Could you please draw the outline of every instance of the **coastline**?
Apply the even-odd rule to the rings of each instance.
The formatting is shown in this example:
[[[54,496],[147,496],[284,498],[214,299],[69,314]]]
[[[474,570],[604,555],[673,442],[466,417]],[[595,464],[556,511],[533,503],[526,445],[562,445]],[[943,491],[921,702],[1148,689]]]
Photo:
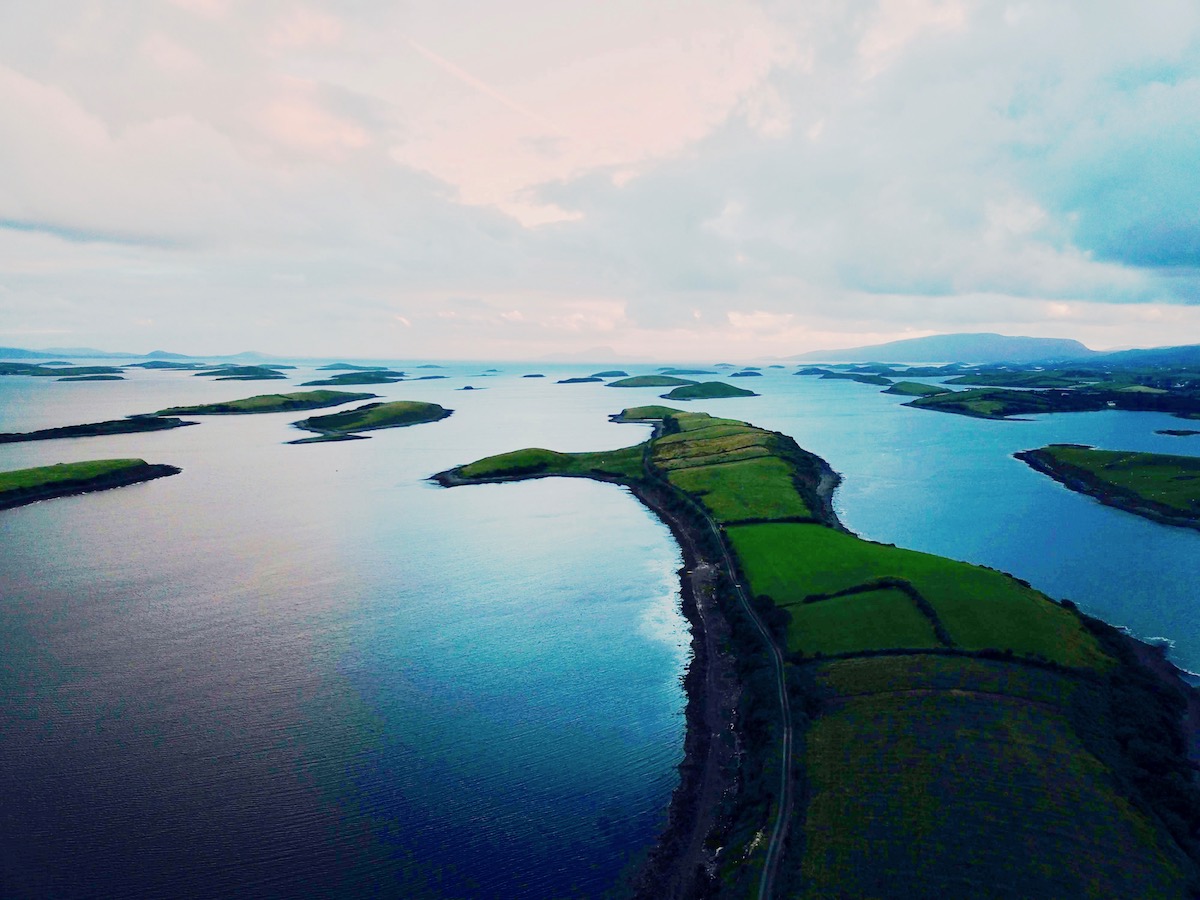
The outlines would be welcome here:
[[[443,487],[527,481],[547,477],[580,477],[624,486],[670,530],[683,555],[684,566],[680,571],[681,611],[690,625],[692,654],[683,681],[686,696],[684,756],[678,767],[680,778],[666,809],[666,824],[622,889],[638,900],[689,900],[714,895],[718,847],[710,847],[708,840],[721,823],[725,801],[735,793],[738,781],[737,760],[743,752],[738,730],[739,702],[742,690],[730,644],[731,627],[721,607],[716,588],[720,570],[725,564],[722,552],[709,561],[700,549],[712,535],[670,512],[667,500],[670,489],[651,479],[632,485],[616,477],[593,474],[529,473],[466,479],[458,466],[429,477]],[[833,508],[832,499],[841,478],[824,459],[807,453],[790,437],[776,433],[785,443],[782,450],[816,460],[815,514],[832,528],[847,532]],[[661,436],[661,422],[655,422],[652,438]],[[737,580],[737,572],[724,572],[731,583]]]
[[[470,478],[461,477],[461,466],[430,477],[443,486],[513,482],[545,477],[583,477],[627,486],[638,500],[668,526],[681,549],[685,565],[680,571],[682,610],[690,625],[692,654],[683,682],[686,691],[684,757],[678,768],[681,777],[667,808],[666,825],[647,851],[644,860],[616,890],[641,898],[689,900],[722,895],[717,869],[723,869],[721,838],[738,820],[738,810],[742,808],[741,783],[750,751],[743,743],[741,720],[745,700],[736,674],[738,661],[728,639],[732,627],[720,604],[733,601],[728,595],[719,600],[715,589],[726,566],[738,566],[717,549],[708,527],[685,512],[679,493],[648,468],[645,477],[633,484],[616,474],[539,471]],[[1171,727],[1183,738],[1184,756],[1178,762],[1200,772],[1200,688],[1167,658],[1163,649],[1095,619],[1125,650],[1117,649],[1117,658],[1142,670],[1164,692],[1178,695],[1182,703]],[[791,438],[775,433],[782,441],[778,449],[785,456],[803,457],[797,487],[803,482],[815,517],[830,527],[853,535],[837,518],[831,499],[841,479],[824,459],[804,451]],[[799,824],[804,823],[804,799],[795,813]],[[654,437],[661,437],[661,423],[655,423]],[[738,572],[728,573],[736,585]]]
[[[1140,500],[1107,490],[1096,483],[1087,480],[1075,470],[1054,465],[1048,462],[1035,450],[1025,450],[1012,454],[1018,459],[1072,491],[1089,496],[1103,504],[1165,525],[1200,530],[1200,519],[1192,519],[1174,514],[1165,507],[1159,508],[1147,501]]]
[[[181,473],[182,469],[174,466],[162,464],[145,464],[140,467],[108,474],[91,479],[64,481],[32,488],[10,491],[0,497],[0,510],[15,508],[44,500],[106,490],[144,482]]]

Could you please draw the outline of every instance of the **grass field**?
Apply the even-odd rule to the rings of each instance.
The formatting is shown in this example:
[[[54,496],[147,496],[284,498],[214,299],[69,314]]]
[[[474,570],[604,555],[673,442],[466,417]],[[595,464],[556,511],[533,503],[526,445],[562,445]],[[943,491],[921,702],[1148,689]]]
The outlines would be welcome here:
[[[671,484],[693,495],[702,503],[717,522],[729,522],[750,519],[774,519],[794,517],[811,517],[811,511],[792,484],[793,468],[777,457],[766,456],[747,460],[673,469],[667,474]]]
[[[1143,501],[1192,518],[1200,517],[1200,458],[1195,457],[1137,452],[1111,451],[1065,445],[1051,445],[1032,452],[1059,473],[1078,478],[1102,491],[1122,495],[1134,501]]]
[[[0,494],[9,491],[22,490],[71,481],[84,481],[146,466],[145,461],[140,459],[110,459],[71,463],[61,463],[55,465],[0,472]]]
[[[918,609],[912,598],[902,591],[892,588],[884,588],[808,603],[798,603],[786,606],[792,618],[788,630],[788,649],[810,655],[818,653],[827,655],[900,648],[923,649],[945,646],[936,638],[931,621]]]
[[[810,791],[800,867],[804,888],[790,896],[809,898],[878,897],[966,898],[1002,897],[1045,898],[1184,897],[1185,883],[1178,864],[1149,819],[1116,792],[1105,768],[1082,744],[1062,712],[1023,700],[954,690],[867,696],[842,701],[816,720],[807,734],[805,759]]]
[[[1104,667],[1106,660],[1094,640],[1082,627],[1076,616],[1036,591],[999,572],[931,555],[873,543],[818,525],[782,523],[730,527],[727,532],[755,595],[766,594],[781,606],[796,603],[813,594],[832,594],[885,577],[906,580],[929,602],[957,647],[967,650],[994,649],[1049,659],[1069,666]]]
[[[378,395],[367,393],[356,393],[328,390],[319,390],[284,394],[266,394],[232,401],[164,409],[153,414],[157,416],[241,414],[267,413],[324,408],[373,398]]]

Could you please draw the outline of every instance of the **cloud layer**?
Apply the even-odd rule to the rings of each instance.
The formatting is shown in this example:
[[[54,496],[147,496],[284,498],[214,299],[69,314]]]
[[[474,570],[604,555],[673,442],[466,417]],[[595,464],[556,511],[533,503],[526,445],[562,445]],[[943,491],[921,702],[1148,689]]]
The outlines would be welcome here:
[[[1200,10],[1190,0],[994,2],[959,0],[561,4],[548,2],[412,4],[199,0],[102,5],[68,1],[0,10],[0,345],[84,344],[218,353],[253,346],[273,352],[373,356],[519,357],[606,343],[627,354],[692,358],[770,355],[938,331],[983,330],[1080,338],[1098,347],[1200,340]]]

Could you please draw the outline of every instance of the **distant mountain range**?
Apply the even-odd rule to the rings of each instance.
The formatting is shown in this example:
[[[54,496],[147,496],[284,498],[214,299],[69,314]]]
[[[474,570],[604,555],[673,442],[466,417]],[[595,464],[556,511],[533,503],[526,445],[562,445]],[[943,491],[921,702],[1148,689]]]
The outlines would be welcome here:
[[[161,350],[155,350],[148,353],[136,353],[104,351],[87,347],[50,348],[42,350],[32,350],[9,347],[0,347],[0,359],[159,359],[168,360],[229,359],[263,360],[277,358],[255,351],[246,351],[234,354],[198,357]]]
[[[988,333],[967,333],[938,335],[894,341],[881,344],[836,350],[815,351],[788,357],[792,360],[838,362],[924,363],[1023,363],[1091,359],[1100,355],[1076,340],[1011,336]]]

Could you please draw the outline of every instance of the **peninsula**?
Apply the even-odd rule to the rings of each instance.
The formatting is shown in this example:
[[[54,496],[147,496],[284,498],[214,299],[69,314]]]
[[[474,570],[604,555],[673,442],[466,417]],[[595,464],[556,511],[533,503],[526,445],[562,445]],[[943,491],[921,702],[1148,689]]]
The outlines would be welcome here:
[[[1018,452],[1014,456],[1070,489],[1093,497],[1102,503],[1166,524],[1200,529],[1200,458],[1163,454],[1102,450],[1075,444],[1052,444],[1042,448]]]
[[[360,432],[390,428],[403,427],[437,421],[449,416],[454,412],[437,404],[414,401],[395,401],[384,403],[371,403],[349,410],[322,416],[312,417],[293,423],[295,427],[316,433],[316,437],[298,439],[289,443],[295,444],[364,439]]]
[[[148,464],[142,459],[108,459],[55,465],[0,472],[0,510],[12,508],[48,499],[116,488],[177,474],[183,470],[170,465]]]
[[[615,420],[653,424],[653,436],[643,444],[603,453],[565,453],[532,448],[492,457],[434,475],[445,487],[553,476],[584,477],[625,486],[668,524],[684,551],[683,608],[693,628],[693,661],[688,673],[686,756],[666,831],[635,885],[643,897],[1088,896],[1188,896],[1198,883],[1200,796],[1183,728],[1185,711],[1195,696],[1150,648],[1009,576],[990,569],[859,539],[839,524],[830,504],[837,477],[826,463],[785,436],[737,421],[657,406],[624,410]]]

